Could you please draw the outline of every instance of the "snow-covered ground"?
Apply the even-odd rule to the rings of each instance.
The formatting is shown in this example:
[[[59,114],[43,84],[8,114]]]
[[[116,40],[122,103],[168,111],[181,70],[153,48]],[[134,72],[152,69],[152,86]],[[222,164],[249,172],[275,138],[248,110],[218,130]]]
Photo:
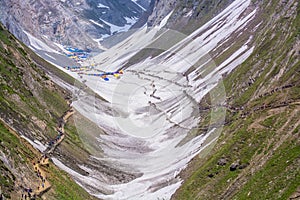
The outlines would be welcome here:
[[[23,32],[27,35],[30,42],[30,48],[34,50],[42,50],[47,52],[58,53],[59,53],[59,52],[50,47],[42,41],[33,36],[29,33],[28,32],[23,30]]]
[[[123,32],[128,31],[132,25],[136,23],[138,19],[136,18],[130,18],[126,17],[127,24],[126,24],[123,26],[118,26],[108,22],[108,21],[103,20],[105,19],[99,19],[102,21],[109,26],[110,26],[110,28],[111,34]],[[93,23],[95,23],[94,21]]]
[[[40,141],[36,140],[33,141],[26,137],[27,136],[22,135],[21,137],[28,141],[33,147],[37,149],[41,152],[44,152],[47,148],[48,146],[41,143]]]
[[[112,76],[107,82],[98,77],[82,75],[82,79],[74,72],[66,71],[81,81],[85,80],[85,84],[101,96],[106,99],[108,103],[94,101],[88,96],[78,96],[78,100],[72,103],[76,110],[94,122],[105,131],[107,135],[99,135],[96,139],[105,156],[93,159],[108,161],[115,169],[131,171],[142,175],[128,182],[116,184],[105,181],[106,174],[95,172],[87,166],[80,166],[90,174],[87,176],[83,176],[64,165],[64,161],[54,158],[54,163],[72,175],[79,184],[92,194],[103,199],[170,199],[171,195],[180,187],[182,180],[177,176],[187,165],[190,160],[207,146],[214,141],[220,132],[220,128],[208,128],[207,132],[198,136],[189,136],[196,131],[200,119],[198,103],[205,94],[209,93],[221,80],[222,74],[230,72],[247,58],[253,51],[254,47],[251,46],[252,36],[223,62],[217,66],[209,54],[228,39],[234,32],[243,30],[241,29],[255,17],[256,10],[245,12],[250,4],[250,0],[236,0],[228,8],[190,35],[169,49],[165,49],[166,44],[149,45],[154,41],[158,41],[158,35],[168,34],[182,38],[182,33],[162,29],[170,15],[163,20],[159,27],[149,30],[145,27],[133,34],[122,42],[93,58],[98,70],[113,71],[120,69],[135,53],[146,47],[165,50],[162,54],[154,58],[150,57],[125,69],[119,80]],[[212,99],[212,104],[219,105],[225,102],[225,90],[218,94],[211,94]],[[225,117],[225,112],[218,112],[220,124]],[[99,192],[99,187],[103,191],[112,191],[107,194]],[[215,138],[206,141],[213,133]],[[91,61],[82,64],[89,65]]]

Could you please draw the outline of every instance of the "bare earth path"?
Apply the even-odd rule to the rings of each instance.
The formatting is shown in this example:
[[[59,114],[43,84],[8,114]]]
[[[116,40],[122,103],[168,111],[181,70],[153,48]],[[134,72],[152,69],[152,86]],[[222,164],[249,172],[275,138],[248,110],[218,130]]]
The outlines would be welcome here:
[[[32,190],[32,192],[23,191],[22,199],[29,199],[29,195],[32,197],[41,196],[51,188],[51,184],[47,179],[47,174],[45,170],[44,171],[44,167],[47,167],[49,164],[49,159],[46,155],[54,151],[57,146],[62,142],[65,136],[64,126],[67,122],[67,121],[74,113],[74,111],[72,107],[60,118],[62,119],[62,123],[57,127],[58,132],[58,136],[56,138],[54,143],[48,148],[38,160],[33,160],[33,164],[34,170],[40,181],[38,187]],[[29,145],[30,146],[28,143],[27,146]],[[25,197],[26,194],[26,198]]]

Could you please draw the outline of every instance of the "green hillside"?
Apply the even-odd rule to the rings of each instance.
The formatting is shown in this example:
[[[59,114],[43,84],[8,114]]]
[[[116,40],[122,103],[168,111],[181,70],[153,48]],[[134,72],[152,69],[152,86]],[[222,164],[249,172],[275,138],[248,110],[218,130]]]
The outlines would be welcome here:
[[[228,102],[224,107],[227,111],[226,124],[223,128],[223,131],[212,151],[205,157],[196,157],[182,174],[185,180],[184,184],[172,198],[180,200],[191,199],[276,199],[299,199],[300,191],[300,142],[299,138],[300,130],[300,19],[300,6],[295,0],[291,2],[274,1],[255,2],[261,7],[262,28],[256,35],[254,53],[239,67],[223,79],[227,94]],[[201,106],[210,98],[206,97]],[[209,112],[204,117],[209,118]]]
[[[0,161],[0,192],[6,199],[20,199],[24,187],[33,188],[37,187],[38,178],[36,176],[32,162],[42,155],[36,150],[24,139],[19,136],[23,135],[32,140],[37,139],[45,143],[57,135],[56,129],[58,120],[69,108],[66,98],[69,99],[70,94],[52,82],[37,64],[37,61],[49,69],[51,66],[41,59],[36,57],[31,51],[18,41],[0,24],[0,114],[1,118],[0,125],[0,155],[2,158]],[[85,191],[71,179],[69,175],[61,171],[51,163],[45,170],[52,185],[51,189],[43,196],[49,199],[94,199]],[[63,78],[71,80],[69,77],[64,76]],[[71,133],[75,137],[76,131]]]

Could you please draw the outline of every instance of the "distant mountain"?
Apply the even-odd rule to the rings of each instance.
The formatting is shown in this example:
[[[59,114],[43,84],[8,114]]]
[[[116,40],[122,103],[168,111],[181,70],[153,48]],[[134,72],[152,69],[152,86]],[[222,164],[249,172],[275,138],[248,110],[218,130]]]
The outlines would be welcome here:
[[[49,45],[53,45],[52,41],[65,45],[75,46],[83,48],[97,48],[99,47],[96,41],[100,41],[104,38],[119,32],[126,31],[146,12],[150,4],[150,0],[117,0],[113,1],[105,0],[55,0],[43,1],[39,0],[35,1],[23,0],[25,1],[15,0],[4,0],[0,2],[0,21],[18,38],[30,46],[29,37],[32,36],[41,40]]]
[[[1,90],[0,113],[4,123],[0,125],[0,173],[4,175],[4,179],[0,177],[0,190],[13,199],[19,198],[20,188],[18,184],[22,181],[31,186],[36,182],[30,178],[34,173],[28,164],[35,156],[23,150],[30,145],[18,139],[20,135],[25,136],[35,148],[44,145],[55,134],[56,122],[68,107],[63,98],[65,92],[51,81],[73,92],[72,105],[76,112],[66,125],[67,134],[64,140],[51,155],[53,163],[68,174],[90,194],[102,199],[137,200],[146,199],[298,199],[300,195],[299,181],[300,145],[300,55],[300,6],[297,0],[266,0],[262,1],[240,0],[177,0],[129,1],[83,1],[50,1],[46,2],[25,0],[17,4],[2,0],[0,13],[8,28],[36,49],[53,52],[43,52],[50,62],[59,61],[57,53],[43,42],[54,41],[79,47],[94,47],[95,42],[114,33],[114,46],[82,63],[83,68],[63,68],[68,64],[63,60],[55,69],[18,42],[0,26],[0,81]],[[88,199],[88,194],[80,191],[68,177],[50,166],[49,173],[53,187],[43,195],[45,199]],[[143,21],[154,28],[146,27],[140,29],[121,41],[116,33],[125,30],[138,18],[139,28]],[[9,133],[5,126],[13,127],[18,134]],[[38,67],[46,68],[51,79],[42,71]],[[12,167],[17,163],[21,164],[20,168]],[[58,79],[61,75],[67,83]],[[66,75],[61,70],[71,75],[73,79]],[[120,75],[120,68],[125,72]]]

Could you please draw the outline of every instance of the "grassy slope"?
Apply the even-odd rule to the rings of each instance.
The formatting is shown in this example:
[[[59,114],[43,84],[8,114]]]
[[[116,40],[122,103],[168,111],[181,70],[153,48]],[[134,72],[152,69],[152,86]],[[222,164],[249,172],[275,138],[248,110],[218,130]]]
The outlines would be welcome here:
[[[20,43],[16,41],[14,37],[1,27],[0,28],[0,73],[1,71],[0,84],[1,89],[0,91],[1,97],[0,105],[1,117],[5,119],[14,119],[13,123],[16,129],[20,130],[23,129],[28,130],[29,126],[31,131],[36,131],[41,134],[43,130],[31,121],[33,116],[42,121],[50,127],[56,126],[56,119],[59,118],[68,107],[63,95],[62,90],[55,86],[51,87],[47,84],[48,79],[43,71],[39,69],[33,61],[29,57],[29,56]],[[50,128],[45,130],[48,136],[52,136],[56,133]]]
[[[64,98],[66,92],[51,82],[43,71],[38,67],[36,61],[40,65],[52,67],[34,54],[20,43],[0,25],[0,114],[1,118],[15,128],[19,132],[31,138],[36,138],[45,141],[57,135],[54,129],[57,124],[57,120],[68,108],[68,104]],[[39,153],[31,147],[25,140],[20,138],[19,135],[9,132],[7,128],[1,122],[0,127],[0,152],[4,153],[8,159],[9,163],[14,165],[11,167],[0,160],[0,180],[1,190],[5,196],[14,199],[20,196],[20,186],[24,180],[26,185],[34,187],[35,183],[35,175],[33,171],[31,161],[39,157]],[[52,188],[46,195],[48,199],[94,199],[71,179],[67,174],[59,170],[52,163],[47,169]],[[33,115],[37,121],[42,122],[48,126],[44,129],[37,123],[33,123]],[[73,81],[68,77],[61,77],[65,80]],[[72,137],[76,137],[76,132],[74,132]],[[33,56],[35,61],[31,60]]]
[[[11,131],[10,131],[0,122],[0,136],[1,140],[0,151],[7,155],[9,159],[13,160],[14,168],[18,170],[22,167],[22,174],[27,175],[35,176],[33,170],[33,166],[31,166],[31,160],[32,160],[40,156],[38,152],[29,146],[27,142]],[[91,197],[79,186],[64,172],[60,171],[56,166],[51,163],[50,162],[50,166],[45,168],[48,174],[48,178],[52,185],[52,190],[46,193],[47,199],[62,199],[60,200],[69,199],[79,200],[82,199],[95,199]],[[0,165],[1,175],[0,177],[1,189],[5,197],[13,199],[20,196],[19,191],[14,187],[15,183],[18,179],[15,174],[11,171],[10,167],[1,161],[0,160]],[[24,172],[24,167],[26,168],[26,172]],[[27,177],[23,177],[26,179]]]
[[[224,83],[229,99],[228,104],[232,107],[237,108],[244,107],[244,109],[237,112],[228,111],[226,121],[231,122],[223,128],[223,132],[211,153],[206,158],[196,157],[182,175],[187,179],[182,187],[178,190],[172,199],[283,199],[287,199],[298,189],[300,181],[300,172],[299,168],[300,158],[300,145],[299,141],[300,127],[300,86],[299,35],[300,19],[299,14],[300,10],[298,6],[291,17],[283,16],[283,8],[287,8],[286,4],[275,1],[266,1],[260,6],[266,8],[261,16],[264,20],[263,28],[256,38],[256,50],[248,60],[225,78]],[[242,169],[230,171],[230,165],[238,161]],[[292,83],[291,87],[272,92],[272,90]],[[217,164],[222,157],[226,160],[226,165],[222,166]],[[254,83],[245,84],[245,80],[249,80],[249,76],[254,79]],[[266,108],[257,109],[265,104]],[[289,13],[294,8],[288,7]]]
[[[14,159],[15,163],[16,167],[17,167],[25,163],[27,159],[32,159],[34,158],[34,154],[29,150],[22,143],[14,134],[10,133],[6,127],[1,123],[0,124],[0,141],[1,139],[0,147],[0,151],[4,153],[5,154],[9,154],[10,156],[16,158]],[[16,177],[6,164],[1,160],[0,161],[0,169],[1,173],[0,180],[1,189],[4,194],[5,198],[10,198],[10,192],[11,194],[14,190],[14,183],[16,179]]]

